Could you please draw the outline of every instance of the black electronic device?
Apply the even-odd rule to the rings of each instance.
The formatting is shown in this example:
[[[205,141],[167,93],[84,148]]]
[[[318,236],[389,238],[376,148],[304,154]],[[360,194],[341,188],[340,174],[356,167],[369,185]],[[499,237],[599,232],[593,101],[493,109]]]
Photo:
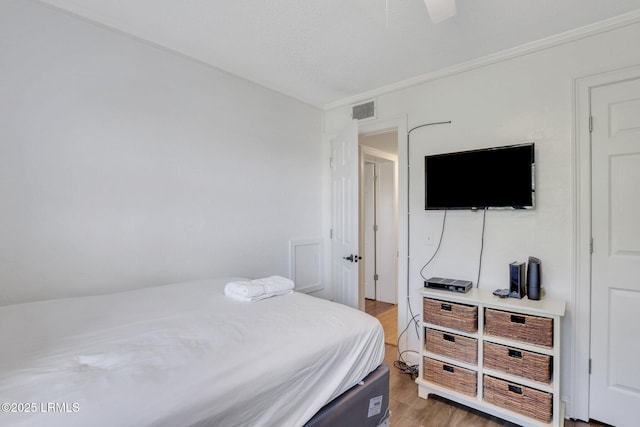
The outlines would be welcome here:
[[[537,258],[533,257],[529,257],[528,261],[527,276],[527,290],[528,298],[532,300],[540,300],[541,296],[541,261]]]
[[[527,294],[527,290],[525,284],[525,264],[523,263],[513,262],[509,264],[510,286],[509,290],[510,290],[509,296],[515,298],[521,299]]]
[[[468,292],[472,287],[472,282],[465,280],[452,279],[436,277],[432,277],[424,281],[424,287],[433,289],[437,289],[450,291],[464,293]]]
[[[508,146],[425,156],[425,210],[452,209],[533,209],[535,205],[535,149],[534,142]]]
[[[493,295],[495,295],[501,298],[505,298],[509,296],[510,292],[509,289],[498,289],[493,292]]]

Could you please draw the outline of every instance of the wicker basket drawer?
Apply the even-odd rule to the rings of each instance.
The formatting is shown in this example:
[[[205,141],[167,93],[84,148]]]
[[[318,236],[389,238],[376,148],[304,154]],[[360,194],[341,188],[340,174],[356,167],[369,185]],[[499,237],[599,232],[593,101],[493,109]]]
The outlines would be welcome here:
[[[452,390],[472,397],[477,395],[477,375],[475,371],[444,363],[427,357],[423,357],[423,376],[426,381],[432,382]]]
[[[506,338],[528,343],[549,347],[553,347],[553,319],[549,318],[520,314],[486,308],[485,313],[485,334],[494,336]]]
[[[489,342],[485,342],[483,352],[484,365],[486,368],[544,383],[550,383],[552,374],[552,357],[547,355],[540,354]]]
[[[432,299],[424,298],[423,303],[423,318],[424,322],[459,330],[468,333],[473,333],[477,331],[477,320],[478,314],[477,306],[471,306]]]
[[[478,346],[477,339],[465,337],[460,335],[447,333],[437,330],[426,328],[425,335],[426,333],[425,346],[426,351],[451,358],[466,363],[476,365],[477,361]]]
[[[543,422],[548,423],[552,420],[552,394],[485,375],[483,378],[483,396],[485,401],[495,405],[530,417]]]

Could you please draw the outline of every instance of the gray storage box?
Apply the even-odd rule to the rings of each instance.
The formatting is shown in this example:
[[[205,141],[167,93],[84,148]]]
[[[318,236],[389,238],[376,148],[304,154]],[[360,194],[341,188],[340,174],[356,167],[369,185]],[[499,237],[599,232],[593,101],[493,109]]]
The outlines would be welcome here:
[[[364,379],[362,385],[356,385],[326,405],[307,422],[304,427],[376,427],[388,424],[389,390],[389,366],[381,365]]]

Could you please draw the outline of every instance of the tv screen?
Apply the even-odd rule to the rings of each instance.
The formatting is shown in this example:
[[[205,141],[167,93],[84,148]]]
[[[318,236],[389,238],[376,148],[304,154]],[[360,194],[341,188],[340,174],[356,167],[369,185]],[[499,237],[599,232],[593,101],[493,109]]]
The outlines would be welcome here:
[[[535,167],[534,142],[518,145],[425,156],[425,210],[444,209],[480,209],[491,208],[514,209],[533,209],[535,205],[534,184]]]

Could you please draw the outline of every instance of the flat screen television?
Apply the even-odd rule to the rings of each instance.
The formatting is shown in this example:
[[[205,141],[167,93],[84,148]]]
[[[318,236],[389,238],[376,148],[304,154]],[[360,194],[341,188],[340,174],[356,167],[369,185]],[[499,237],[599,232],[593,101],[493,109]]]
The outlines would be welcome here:
[[[534,143],[523,144],[425,156],[425,210],[460,209],[533,209],[535,205],[535,155]]]

